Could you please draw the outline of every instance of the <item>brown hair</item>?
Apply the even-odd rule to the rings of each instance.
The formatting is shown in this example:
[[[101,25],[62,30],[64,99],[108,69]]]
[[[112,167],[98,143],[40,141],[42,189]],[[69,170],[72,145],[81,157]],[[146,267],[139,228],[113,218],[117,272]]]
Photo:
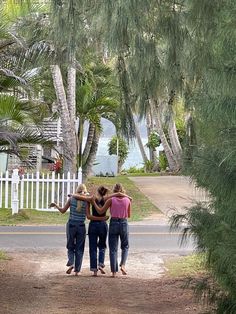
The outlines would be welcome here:
[[[107,194],[108,190],[106,187],[102,186],[100,186],[97,190],[98,194],[103,197],[104,196]]]
[[[125,193],[125,191],[122,185],[123,184],[118,183],[117,182],[113,188],[113,192],[115,193],[118,192]]]

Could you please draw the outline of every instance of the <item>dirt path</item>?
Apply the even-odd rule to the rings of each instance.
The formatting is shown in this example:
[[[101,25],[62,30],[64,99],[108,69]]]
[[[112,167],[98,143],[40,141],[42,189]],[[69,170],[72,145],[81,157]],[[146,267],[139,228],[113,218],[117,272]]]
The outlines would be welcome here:
[[[77,277],[73,275],[66,275],[64,267],[65,257],[65,250],[58,252],[46,252],[42,253],[32,252],[10,253],[12,260],[0,262],[0,284],[1,288],[0,299],[0,313],[5,314],[15,313],[20,314],[51,314],[84,313],[134,314],[165,313],[167,314],[200,313],[200,308],[193,299],[192,292],[181,288],[184,283],[182,279],[175,280],[166,278],[155,278],[155,271],[152,276],[147,274],[143,264],[143,270],[126,277],[121,275],[114,279],[109,277],[109,273],[95,278],[90,276],[89,269],[85,267],[81,276]]]
[[[167,222],[169,217],[174,213],[178,212],[180,213],[184,212],[186,207],[190,207],[194,202],[201,200],[207,200],[207,194],[202,190],[197,189],[188,177],[178,176],[160,176],[158,177],[130,177],[129,179],[133,181],[138,188],[149,198],[151,202],[155,205],[161,210],[163,214],[156,217],[155,221],[162,221]],[[146,221],[151,223],[155,217],[149,217]]]

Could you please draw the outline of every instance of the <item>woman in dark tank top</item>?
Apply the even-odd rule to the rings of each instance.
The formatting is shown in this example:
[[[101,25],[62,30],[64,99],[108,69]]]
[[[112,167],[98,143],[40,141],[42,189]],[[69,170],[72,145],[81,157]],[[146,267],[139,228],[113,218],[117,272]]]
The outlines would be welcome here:
[[[89,238],[89,243],[90,265],[90,269],[93,273],[94,276],[97,276],[97,272],[99,271],[103,274],[105,274],[104,268],[105,266],[104,262],[105,258],[106,244],[108,228],[106,221],[98,221],[92,220],[94,221],[90,221],[89,226],[88,232]],[[97,191],[95,201],[98,206],[102,207],[107,199],[107,195],[108,189],[103,186],[100,186]],[[97,211],[94,205],[92,205],[92,216],[97,217],[105,217],[106,213],[105,212],[101,214]]]

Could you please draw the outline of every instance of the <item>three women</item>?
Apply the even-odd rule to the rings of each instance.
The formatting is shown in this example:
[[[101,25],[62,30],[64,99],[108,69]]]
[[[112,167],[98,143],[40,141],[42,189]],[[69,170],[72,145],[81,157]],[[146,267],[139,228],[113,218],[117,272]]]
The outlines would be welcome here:
[[[103,187],[99,188],[96,196],[90,197],[78,191],[69,199],[64,207],[60,208],[57,204],[53,203],[49,206],[56,206],[63,214],[69,207],[72,212],[68,222],[69,226],[67,234],[72,235],[67,239],[68,259],[67,267],[68,266],[67,274],[73,269],[73,259],[68,257],[72,255],[72,249],[76,258],[75,269],[76,274],[80,271],[84,249],[85,237],[85,227],[81,229],[82,233],[76,232],[72,232],[72,224],[74,208],[73,203],[79,200],[81,204],[87,204],[82,206],[83,217],[80,219],[80,223],[84,223],[86,217],[91,220],[89,227],[89,236],[90,270],[94,272],[94,276],[96,276],[99,269],[104,275],[104,261],[106,245],[107,225],[105,221],[107,219],[106,212],[108,208],[110,208],[111,220],[109,230],[109,245],[110,265],[113,278],[118,271],[118,241],[121,240],[121,256],[120,269],[123,275],[127,274],[125,267],[128,254],[129,244],[129,237],[128,224],[127,220],[130,216],[131,210],[131,202],[129,197],[125,194],[121,184],[115,184],[112,195],[107,196],[107,189]],[[92,204],[92,216],[90,213],[88,202],[89,200]],[[97,248],[99,249],[98,262],[97,261]]]

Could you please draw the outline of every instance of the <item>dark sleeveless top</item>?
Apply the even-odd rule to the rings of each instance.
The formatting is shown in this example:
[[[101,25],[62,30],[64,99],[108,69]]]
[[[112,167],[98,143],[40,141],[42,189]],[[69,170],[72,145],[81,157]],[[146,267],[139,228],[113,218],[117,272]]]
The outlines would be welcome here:
[[[92,215],[98,217],[103,217],[107,214],[106,213],[102,213],[102,214],[98,212],[97,211],[94,206],[93,204],[92,206]],[[105,202],[103,198],[101,200],[95,199],[96,204],[100,207],[104,207],[102,206],[106,203]]]

